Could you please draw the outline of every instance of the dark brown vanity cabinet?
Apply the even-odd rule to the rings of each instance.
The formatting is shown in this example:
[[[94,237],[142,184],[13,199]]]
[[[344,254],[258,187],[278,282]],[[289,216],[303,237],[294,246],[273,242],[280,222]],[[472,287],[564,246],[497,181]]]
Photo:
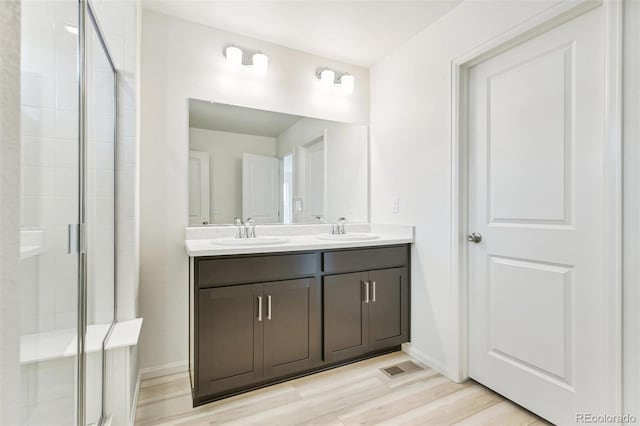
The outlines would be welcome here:
[[[331,362],[346,360],[382,348],[396,346],[408,340],[409,334],[409,288],[406,267],[372,271],[325,276],[323,285],[324,309],[324,361]]]
[[[304,279],[264,284],[264,301],[266,308],[263,319],[264,331],[263,361],[265,378],[279,377],[312,368],[321,362],[320,309],[319,284],[315,278]]]
[[[197,347],[197,392],[209,394],[250,384],[261,378],[263,373],[263,322],[258,319],[258,299],[263,295],[263,284],[247,285],[215,288],[200,290],[198,311],[199,315],[198,325],[199,329]]]
[[[195,257],[191,264],[191,299],[190,366],[194,406],[271,383],[396,349],[400,344],[409,340],[409,245],[399,245],[371,248],[287,253],[208,257]]]
[[[320,339],[320,308],[319,287],[316,278],[310,278],[258,284],[249,284],[200,290],[198,311],[197,374],[196,394],[210,395],[250,385],[266,379],[283,376],[314,367],[321,362]]]

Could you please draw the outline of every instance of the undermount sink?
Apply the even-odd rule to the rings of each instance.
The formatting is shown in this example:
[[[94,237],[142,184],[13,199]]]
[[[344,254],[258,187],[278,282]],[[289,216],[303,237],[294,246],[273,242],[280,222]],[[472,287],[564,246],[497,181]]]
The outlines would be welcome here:
[[[379,235],[374,234],[370,233],[355,233],[337,234],[319,234],[315,235],[316,239],[324,240],[339,241],[359,241],[374,240],[380,238]]]
[[[279,245],[289,242],[289,238],[275,237],[268,237],[264,237],[246,238],[237,238],[233,237],[227,238],[220,238],[212,240],[213,245],[234,246],[239,246],[243,247],[248,246]]]

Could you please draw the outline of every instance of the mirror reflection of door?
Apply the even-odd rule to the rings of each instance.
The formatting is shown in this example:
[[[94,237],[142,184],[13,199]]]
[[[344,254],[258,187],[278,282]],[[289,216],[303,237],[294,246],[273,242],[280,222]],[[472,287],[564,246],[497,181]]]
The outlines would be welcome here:
[[[210,163],[209,154],[205,152],[191,150],[189,153],[189,225],[196,225],[207,224],[211,221],[209,215],[210,209]]]
[[[279,175],[280,163],[278,158],[259,155],[244,153],[242,163],[242,214],[243,218],[253,218],[256,223],[276,223],[280,222],[279,213],[279,198],[280,194],[279,185]]]
[[[281,160],[281,181],[282,209],[281,207],[283,223],[293,223],[293,153],[287,153]]]
[[[304,181],[302,188],[303,209],[301,222],[312,222],[318,217],[324,219],[326,215],[325,208],[325,138],[322,136],[301,147],[302,155],[302,174]]]

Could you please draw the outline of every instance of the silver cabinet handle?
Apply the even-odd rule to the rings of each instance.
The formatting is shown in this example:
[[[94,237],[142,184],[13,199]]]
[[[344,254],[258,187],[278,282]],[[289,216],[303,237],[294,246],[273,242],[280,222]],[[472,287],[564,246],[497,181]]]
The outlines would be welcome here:
[[[372,302],[376,302],[376,282],[374,281],[372,281]]]
[[[258,296],[258,321],[262,321],[262,296]]]
[[[364,302],[368,304],[370,300],[369,299],[369,281],[364,281],[365,289],[365,300]]]
[[[267,295],[267,319],[270,320],[272,319],[272,297],[271,295]]]

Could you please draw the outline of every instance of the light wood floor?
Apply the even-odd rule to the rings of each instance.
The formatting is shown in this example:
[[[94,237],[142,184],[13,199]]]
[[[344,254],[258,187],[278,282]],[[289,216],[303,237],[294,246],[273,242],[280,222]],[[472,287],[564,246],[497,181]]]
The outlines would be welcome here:
[[[173,425],[194,426],[220,424],[251,425],[371,425],[375,424],[394,425],[406,424],[441,425],[547,425],[538,417],[473,381],[457,385],[430,368],[391,379],[378,369],[411,359],[406,353],[396,352],[236,396],[192,409],[188,375],[183,373],[145,381],[141,384],[137,410],[136,425]]]

